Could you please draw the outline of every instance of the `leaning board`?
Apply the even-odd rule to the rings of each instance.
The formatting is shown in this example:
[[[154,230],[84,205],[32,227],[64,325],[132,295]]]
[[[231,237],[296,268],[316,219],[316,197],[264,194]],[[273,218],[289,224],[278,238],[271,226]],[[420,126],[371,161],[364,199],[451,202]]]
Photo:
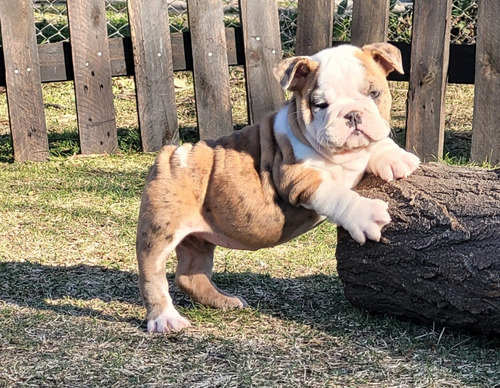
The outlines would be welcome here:
[[[199,134],[201,139],[214,138],[233,132],[231,108],[228,65],[222,2],[215,0],[188,0],[188,11],[192,45],[197,48],[193,51],[193,63],[195,95]]]
[[[496,0],[482,0],[479,4],[478,27],[476,67],[476,78],[471,158],[478,163],[487,162],[494,164],[500,164],[500,112],[498,99],[500,92],[500,29],[499,25],[500,15],[500,2]]]
[[[5,56],[5,63],[7,94],[11,132],[13,143],[15,161],[42,161],[48,158],[48,140],[43,103],[37,45],[34,24],[33,3],[29,0],[21,0],[19,1],[0,1],[0,20],[3,49]]]
[[[67,4],[75,85],[75,93],[77,108],[77,116],[81,154],[93,154],[112,153],[116,151],[118,147],[111,77],[111,73],[105,7],[104,1],[100,0],[67,0]]]
[[[129,19],[134,52],[135,74],[135,81],[137,98],[138,114],[143,150],[147,152],[157,151],[165,144],[176,144],[179,140],[172,58],[172,49],[170,36],[168,12],[168,2],[163,0],[136,0],[128,2]]]

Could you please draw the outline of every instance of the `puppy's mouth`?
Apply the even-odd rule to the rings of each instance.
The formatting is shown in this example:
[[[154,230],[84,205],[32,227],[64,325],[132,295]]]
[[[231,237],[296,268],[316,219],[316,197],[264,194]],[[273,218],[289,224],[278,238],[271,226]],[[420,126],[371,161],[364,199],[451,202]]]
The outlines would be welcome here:
[[[349,137],[353,136],[354,137],[363,136],[367,138],[370,142],[374,140],[364,131],[362,127],[363,121],[363,117],[361,111],[351,111],[344,116],[344,120],[345,118],[347,127],[353,129]]]
[[[316,132],[315,137],[316,143],[321,152],[329,154],[335,154],[342,153],[346,151],[355,151],[361,149],[378,140],[384,137],[384,130],[380,127],[385,124],[375,113],[368,111],[352,109],[336,115],[335,119],[330,121],[329,125]]]
[[[364,130],[356,126],[349,136],[356,137],[363,136],[367,138],[370,142],[374,141]]]

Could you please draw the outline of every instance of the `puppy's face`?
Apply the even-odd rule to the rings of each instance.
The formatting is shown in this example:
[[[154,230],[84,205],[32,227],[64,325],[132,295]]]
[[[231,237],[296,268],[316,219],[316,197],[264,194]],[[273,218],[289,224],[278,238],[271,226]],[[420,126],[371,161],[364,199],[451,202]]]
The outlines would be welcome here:
[[[365,46],[361,49],[347,45],[324,50],[311,57],[296,57],[285,60],[277,70],[277,75],[283,87],[293,91],[297,106],[297,118],[307,140],[321,151],[333,154],[366,146],[371,142],[383,139],[390,134],[389,121],[391,98],[386,77],[394,69],[402,73],[401,55],[397,48],[389,44],[382,43]]]

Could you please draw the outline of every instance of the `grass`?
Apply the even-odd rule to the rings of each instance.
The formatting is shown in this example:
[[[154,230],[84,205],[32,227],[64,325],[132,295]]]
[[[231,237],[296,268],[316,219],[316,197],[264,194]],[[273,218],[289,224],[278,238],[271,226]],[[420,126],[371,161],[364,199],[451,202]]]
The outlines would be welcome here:
[[[500,343],[498,338],[488,338],[431,326],[416,325],[384,316],[376,316],[352,307],[345,298],[337,275],[335,257],[336,229],[328,222],[287,244],[255,252],[220,249],[216,251],[214,280],[222,288],[245,297],[251,307],[237,311],[219,311],[195,305],[173,285],[174,259],[168,262],[167,270],[174,301],[194,325],[189,329],[178,334],[152,335],[145,332],[145,311],[139,296],[134,248],[135,230],[140,196],[146,173],[155,155],[140,153],[133,83],[127,78],[113,80],[121,152],[117,156],[83,157],[77,155],[76,115],[71,83],[47,84],[43,88],[51,146],[51,160],[45,163],[5,163],[13,158],[9,146],[5,95],[0,94],[0,241],[0,387],[109,387],[113,386],[220,387],[500,387]],[[470,141],[456,142],[469,136],[473,94],[471,87],[451,86],[447,98],[447,154],[458,157],[461,151],[467,154]],[[184,141],[197,138],[192,84],[189,74],[178,74],[177,91],[178,114]],[[241,69],[233,68],[231,75],[234,122],[240,127],[246,122],[246,106]],[[394,97],[393,125],[399,138],[403,136],[406,83],[392,83]]]

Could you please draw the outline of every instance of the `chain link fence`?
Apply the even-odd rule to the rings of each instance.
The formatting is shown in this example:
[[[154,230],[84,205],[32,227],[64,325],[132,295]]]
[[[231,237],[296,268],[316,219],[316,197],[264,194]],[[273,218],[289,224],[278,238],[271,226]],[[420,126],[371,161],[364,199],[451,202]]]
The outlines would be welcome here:
[[[39,44],[63,41],[68,41],[69,31],[65,0],[34,0],[34,5],[37,39]],[[453,0],[451,37],[452,43],[463,44],[475,44],[476,26],[478,0]],[[411,23],[413,12],[413,4],[411,0],[391,0],[389,40],[407,42],[411,41]],[[282,46],[284,52],[289,54],[294,52],[297,23],[297,0],[277,0],[278,4]],[[125,37],[130,35],[128,20],[126,0],[106,0],[106,9],[109,37]],[[350,37],[352,10],[352,0],[335,0],[334,41],[348,41]],[[181,32],[189,29],[186,1],[172,0],[168,2],[171,32]],[[225,26],[240,26],[240,21],[238,0],[222,0],[224,5]]]

